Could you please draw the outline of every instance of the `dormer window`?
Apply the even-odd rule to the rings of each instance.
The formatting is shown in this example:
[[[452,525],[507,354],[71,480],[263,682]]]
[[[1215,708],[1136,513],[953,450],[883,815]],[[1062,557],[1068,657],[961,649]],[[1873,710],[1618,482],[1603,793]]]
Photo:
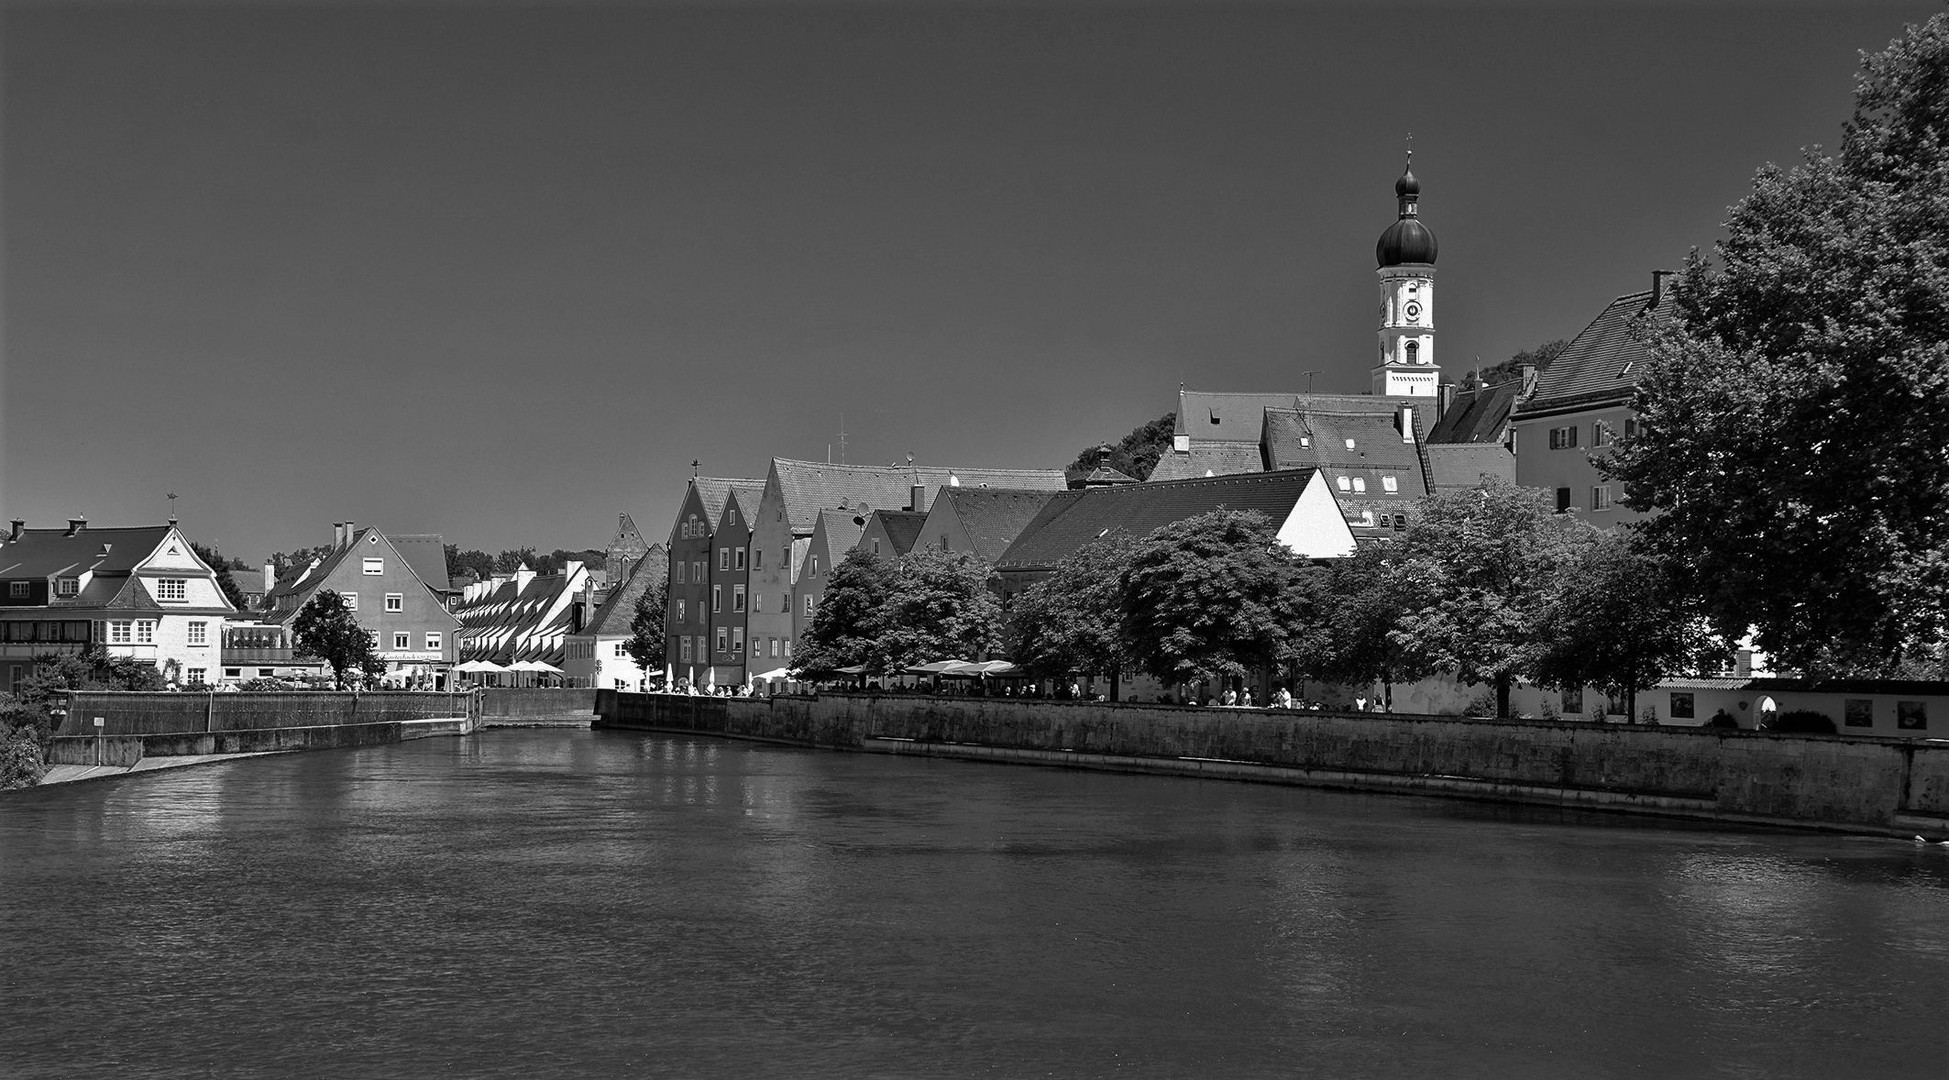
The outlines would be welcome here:
[[[9,599],[26,599],[30,597],[30,583],[25,581],[15,581],[9,583]]]
[[[1383,490],[1387,493],[1398,493],[1398,479],[1393,475],[1384,475],[1382,478],[1382,484]]]
[[[65,577],[57,580],[57,595],[63,597],[72,597],[78,595],[79,589],[79,578]]]
[[[1350,437],[1344,440],[1345,449],[1350,450],[1354,450],[1356,447],[1356,441]]]
[[[1356,477],[1352,479],[1353,490],[1357,493],[1365,493],[1366,487],[1364,478]]]
[[[1343,475],[1336,478],[1336,485],[1341,492],[1347,492],[1351,490],[1351,481],[1349,477]]]

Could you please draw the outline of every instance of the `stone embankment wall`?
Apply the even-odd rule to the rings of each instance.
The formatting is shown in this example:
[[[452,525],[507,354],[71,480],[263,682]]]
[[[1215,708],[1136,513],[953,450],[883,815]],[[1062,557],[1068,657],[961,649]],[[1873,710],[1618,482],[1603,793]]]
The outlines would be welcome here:
[[[598,692],[598,726],[698,732],[807,746],[1241,779],[1365,790],[1385,790],[1665,814],[1739,822],[1818,826],[1898,834],[1949,835],[1949,743],[1572,722],[1493,722],[1442,717],[1219,709],[1020,700],[831,694],[753,700]]]
[[[68,714],[50,742],[49,764],[100,764],[133,767],[142,757],[198,755],[344,747],[388,743],[423,735],[464,733],[478,726],[482,703],[478,695],[396,691],[358,694],[333,692],[201,693],[80,692],[68,694]]]
[[[487,726],[586,724],[592,721],[596,691],[588,688],[575,689],[553,688],[485,688],[483,692],[482,717]]]

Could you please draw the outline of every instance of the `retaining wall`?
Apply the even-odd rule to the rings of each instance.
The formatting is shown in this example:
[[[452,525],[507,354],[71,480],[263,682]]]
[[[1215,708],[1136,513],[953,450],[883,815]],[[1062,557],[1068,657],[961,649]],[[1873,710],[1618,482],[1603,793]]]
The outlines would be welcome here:
[[[1474,721],[1448,717],[1215,709],[1011,699],[839,694],[733,699],[623,693],[597,691],[598,726],[699,732],[809,746],[1031,762],[1118,770],[1209,775],[1368,790],[1404,790],[1498,800],[1586,806],[1737,821],[1820,826],[1893,833],[1949,834],[1949,743],[1835,736],[1798,736],[1735,730],[1531,721]]]
[[[68,714],[55,734],[78,736],[131,736],[377,724],[457,716],[479,718],[482,703],[476,695],[398,691],[363,693],[308,691],[274,692],[190,692],[186,693],[86,691],[68,693]],[[92,723],[97,716],[105,721],[99,730]]]
[[[596,691],[588,688],[487,688],[481,691],[483,696],[482,715],[487,720],[558,719],[569,717],[588,719],[593,713]]]

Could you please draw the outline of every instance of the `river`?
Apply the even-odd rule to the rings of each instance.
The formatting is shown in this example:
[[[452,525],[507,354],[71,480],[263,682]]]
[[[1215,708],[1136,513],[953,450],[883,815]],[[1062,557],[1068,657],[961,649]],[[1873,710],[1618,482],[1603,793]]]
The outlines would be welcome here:
[[[815,751],[638,733],[511,729],[392,746],[272,757],[0,796],[0,1074],[166,1076],[1498,1077],[1943,1075],[1949,996],[1949,850],[1878,839],[1725,828],[1430,799]]]

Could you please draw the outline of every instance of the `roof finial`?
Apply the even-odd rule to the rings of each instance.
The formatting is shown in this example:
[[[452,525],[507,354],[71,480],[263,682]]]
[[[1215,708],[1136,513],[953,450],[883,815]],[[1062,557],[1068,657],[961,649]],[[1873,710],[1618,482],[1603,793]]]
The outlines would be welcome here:
[[[175,502],[178,496],[175,492],[167,492],[166,497],[169,501],[169,513],[168,522],[172,527],[179,523],[175,508]]]
[[[700,460],[694,458],[691,463],[693,470],[693,480],[698,477],[701,464]]]

